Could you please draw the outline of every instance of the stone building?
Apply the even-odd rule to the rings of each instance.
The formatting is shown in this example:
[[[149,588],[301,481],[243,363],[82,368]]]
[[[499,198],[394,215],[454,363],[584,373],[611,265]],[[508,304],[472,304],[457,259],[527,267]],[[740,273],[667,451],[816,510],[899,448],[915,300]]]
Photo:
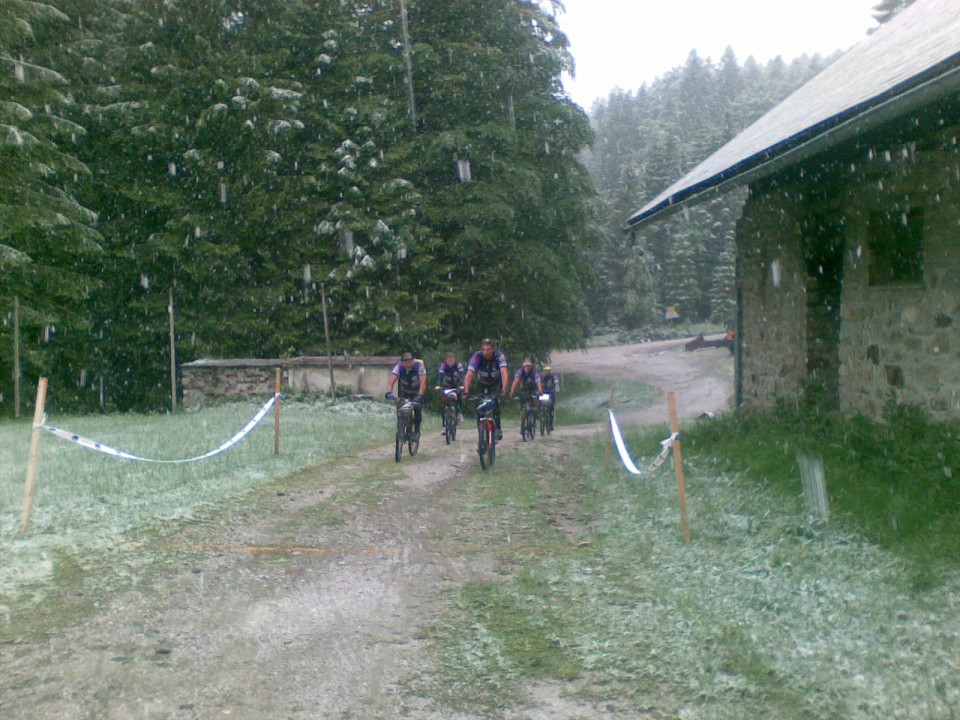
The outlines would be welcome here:
[[[915,404],[939,419],[960,418],[960,104],[960,4],[954,0],[920,0],[875,32],[626,221],[633,231],[677,209],[733,187],[747,185],[750,191],[737,227],[737,276],[738,316],[736,382],[738,405],[771,406],[778,398],[811,400],[821,407],[879,417],[887,403]]]

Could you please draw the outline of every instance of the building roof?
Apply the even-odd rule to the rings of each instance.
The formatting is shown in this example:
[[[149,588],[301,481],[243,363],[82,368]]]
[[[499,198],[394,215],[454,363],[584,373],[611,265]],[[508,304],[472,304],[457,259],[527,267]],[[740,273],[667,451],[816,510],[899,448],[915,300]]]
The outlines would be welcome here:
[[[628,228],[637,228],[682,206],[705,199],[720,191],[757,180],[785,166],[794,163],[854,137],[886,120],[904,114],[943,95],[960,90],[960,0],[919,0],[866,38],[626,220]]]

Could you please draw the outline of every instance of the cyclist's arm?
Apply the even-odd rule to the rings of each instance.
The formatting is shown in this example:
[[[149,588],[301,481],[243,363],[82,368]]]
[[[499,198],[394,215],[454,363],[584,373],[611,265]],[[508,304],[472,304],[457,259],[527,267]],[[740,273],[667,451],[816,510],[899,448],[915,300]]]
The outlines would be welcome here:
[[[500,368],[501,381],[502,385],[502,392],[507,394],[507,389],[509,385],[509,375],[507,367],[504,366]]]
[[[475,373],[472,369],[468,369],[464,378],[464,393],[469,394],[471,383]]]
[[[425,394],[427,382],[427,375],[425,371],[424,373],[420,375],[420,381],[418,394],[423,397]]]
[[[515,393],[520,382],[519,378],[515,378],[513,383],[508,394],[508,395],[512,395]]]

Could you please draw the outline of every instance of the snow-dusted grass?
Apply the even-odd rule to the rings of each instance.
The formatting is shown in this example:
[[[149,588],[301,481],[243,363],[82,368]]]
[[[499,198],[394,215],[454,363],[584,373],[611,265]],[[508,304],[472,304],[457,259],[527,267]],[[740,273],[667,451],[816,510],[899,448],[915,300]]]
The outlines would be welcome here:
[[[640,410],[650,405],[657,396],[657,391],[650,385],[629,380],[599,380],[576,375],[565,376],[557,404],[557,422],[563,425],[606,421],[611,385],[615,392],[615,407],[625,412]]]
[[[528,462],[516,464],[519,475],[506,478],[511,485],[527,484],[531,495],[518,513],[510,511],[516,493],[490,483],[470,485],[477,496],[469,513],[490,513],[500,521],[496,534],[528,546],[509,558],[510,579],[471,585],[452,601],[450,611],[435,627],[438,691],[450,705],[495,708],[517,704],[531,681],[577,679],[565,686],[575,705],[604,707],[624,717],[655,715],[693,720],[847,719],[858,720],[930,720],[960,717],[960,569],[943,570],[932,587],[918,588],[911,559],[875,543],[848,523],[811,525],[804,514],[799,476],[792,495],[736,472],[718,470],[715,461],[690,453],[685,464],[693,541],[685,544],[680,532],[676,481],[670,461],[655,475],[637,479],[619,469],[604,473],[604,443],[593,443],[549,472]],[[653,459],[663,430],[626,437],[640,464]],[[566,549],[556,548],[556,537],[528,531],[546,521],[553,528],[573,523]],[[562,666],[537,661],[552,647]],[[577,550],[577,541],[586,534],[592,544]]]
[[[324,403],[283,402],[281,410],[281,454],[274,455],[274,416],[272,410],[252,433],[227,452],[204,461],[178,465],[161,465],[122,460],[99,454],[44,433],[41,440],[41,454],[34,507],[28,535],[19,534],[26,464],[31,432],[29,423],[0,423],[0,571],[0,612],[3,598],[15,599],[24,589],[50,579],[59,561],[66,556],[102,554],[137,530],[160,523],[191,519],[210,507],[241,492],[364,445],[390,439],[394,421],[392,408],[382,403],[349,403],[332,406]],[[189,458],[215,448],[245,425],[260,407],[257,403],[239,402],[171,415],[116,415],[49,418],[52,424],[137,455],[159,459]]]

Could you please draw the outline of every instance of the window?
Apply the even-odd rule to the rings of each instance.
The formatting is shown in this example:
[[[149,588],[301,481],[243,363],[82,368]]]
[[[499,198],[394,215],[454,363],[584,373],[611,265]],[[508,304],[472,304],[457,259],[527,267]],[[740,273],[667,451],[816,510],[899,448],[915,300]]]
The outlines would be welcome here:
[[[917,285],[923,282],[923,260],[922,256],[924,223],[923,208],[912,208],[904,212],[875,212],[870,215],[868,240],[869,256],[868,274],[870,286],[901,285]]]

